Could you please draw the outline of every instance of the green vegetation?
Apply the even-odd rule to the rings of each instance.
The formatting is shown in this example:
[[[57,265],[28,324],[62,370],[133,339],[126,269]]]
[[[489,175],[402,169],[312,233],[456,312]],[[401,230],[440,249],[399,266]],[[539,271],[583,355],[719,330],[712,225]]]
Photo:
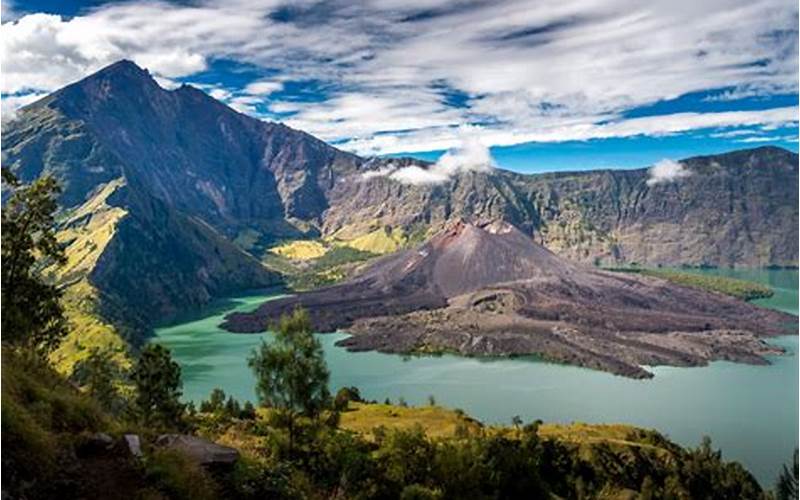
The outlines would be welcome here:
[[[65,263],[63,248],[57,241],[54,226],[54,214],[57,207],[55,199],[60,189],[54,178],[48,175],[41,177],[29,185],[24,185],[7,169],[2,169],[2,179],[5,185],[13,191],[2,211],[2,301],[3,307],[2,322],[3,342],[30,348],[45,356],[52,351],[66,333],[66,324],[60,299],[61,293],[54,285],[47,282],[41,275],[42,264],[50,262]]]
[[[474,433],[479,431],[483,427],[480,423],[459,412],[437,406],[413,407],[385,404],[371,404],[360,402],[352,402],[341,415],[341,427],[360,434],[370,440],[374,429],[395,430],[408,430],[420,427],[428,437],[436,438],[453,437],[461,433],[466,429]]]
[[[749,300],[772,297],[773,292],[769,287],[748,281],[727,277],[706,275],[668,269],[659,269],[632,267],[623,267],[619,268],[607,268],[608,271],[634,273],[661,278],[674,283],[681,285],[729,295],[744,300]]]
[[[321,344],[314,336],[310,317],[305,310],[297,309],[291,315],[283,316],[275,330],[275,339],[272,343],[263,342],[259,350],[255,351],[248,362],[256,377],[256,392],[262,404],[271,408],[274,423],[287,427],[289,442],[289,453],[293,450],[298,419],[302,417],[313,419],[319,416],[323,409],[330,405],[330,395],[328,389],[329,372],[324,361]]]
[[[408,243],[408,238],[401,227],[392,228],[388,227],[383,227],[358,237],[337,242],[337,244],[363,251],[375,254],[385,254],[394,252],[404,247]]]
[[[184,406],[180,403],[181,389],[180,366],[172,360],[169,351],[159,344],[148,344],[142,351],[131,373],[131,379],[136,387],[135,406],[138,414],[146,426],[159,429],[173,429],[180,426]]]
[[[67,376],[71,374],[78,363],[84,360],[94,351],[102,351],[122,370],[130,368],[132,362],[129,345],[116,327],[101,318],[99,307],[100,301],[97,289],[91,285],[87,279],[82,279],[64,289],[61,300],[67,322],[67,333],[55,350],[50,353],[49,358],[59,372]]]
[[[126,374],[114,360],[114,353],[94,348],[87,357],[77,362],[69,379],[79,386],[90,396],[96,400],[105,410],[117,415],[121,414],[126,408],[126,396],[130,394],[131,387],[126,380]]]
[[[295,240],[270,248],[270,252],[274,253],[292,260],[296,260],[303,261],[316,259],[325,255],[328,250],[322,243],[314,240]]]
[[[289,288],[296,291],[303,291],[333,284],[342,280],[349,276],[357,265],[377,256],[376,254],[359,250],[344,246],[332,246],[321,256],[312,260],[295,261],[268,251],[262,258],[262,262],[269,268],[284,275]]]

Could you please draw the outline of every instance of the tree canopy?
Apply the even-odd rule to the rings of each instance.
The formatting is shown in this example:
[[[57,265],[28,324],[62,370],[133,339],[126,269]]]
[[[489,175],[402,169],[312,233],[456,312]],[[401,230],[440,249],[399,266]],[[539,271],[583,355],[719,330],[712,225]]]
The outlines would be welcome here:
[[[313,336],[310,318],[306,310],[298,309],[290,314],[282,316],[276,329],[274,342],[263,342],[258,350],[255,350],[248,362],[256,377],[256,392],[261,404],[272,408],[276,413],[277,420],[283,420],[289,431],[290,451],[294,437],[295,423],[298,417],[315,418],[330,404],[330,395],[328,387],[329,373],[319,341]]]
[[[144,347],[138,360],[131,373],[131,378],[136,387],[137,391],[135,402],[137,409],[143,421],[146,425],[172,428],[180,425],[184,407],[180,402],[182,382],[180,366],[172,359],[169,351],[161,345],[155,344],[149,344]]]
[[[65,259],[64,252],[56,237],[54,214],[57,209],[56,197],[61,189],[53,176],[45,175],[29,184],[22,184],[8,169],[2,169],[3,186],[11,193],[2,210],[2,328],[4,342],[33,348],[44,355],[56,347],[66,332],[66,323],[62,307],[59,301],[61,294],[54,284],[48,283],[42,275],[42,270],[50,263],[63,263]]]

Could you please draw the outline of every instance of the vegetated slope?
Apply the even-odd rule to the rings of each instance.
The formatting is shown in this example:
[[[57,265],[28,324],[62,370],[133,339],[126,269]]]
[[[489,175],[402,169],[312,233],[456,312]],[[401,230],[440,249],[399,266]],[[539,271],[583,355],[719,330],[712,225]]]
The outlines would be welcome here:
[[[163,100],[164,93],[146,73],[129,63],[120,63],[49,96],[23,110],[18,118],[3,131],[4,164],[24,180],[30,180],[46,172],[55,174],[63,185],[60,239],[67,245],[68,265],[54,277],[66,287],[83,282],[89,285],[97,302],[84,308],[103,321],[119,328],[128,339],[138,342],[154,320],[164,315],[204,304],[211,298],[250,288],[268,286],[279,282],[280,278],[232,243],[202,218],[192,213],[190,203],[157,196],[166,193],[176,197],[182,190],[190,201],[198,186],[166,184],[178,170],[167,149],[159,151],[164,161],[160,170],[151,162],[162,140],[154,134],[163,129],[153,122],[153,115],[170,114],[169,104]],[[134,138],[137,134],[143,151],[136,151]],[[192,179],[191,173],[183,172],[186,180]]]
[[[658,278],[607,272],[558,257],[506,222],[495,221],[473,224],[459,221],[420,247],[382,258],[357,277],[335,286],[264,303],[256,312],[231,314],[223,326],[233,332],[259,332],[280,315],[298,306],[309,308],[316,327],[322,332],[345,328],[354,335],[339,342],[350,349],[408,353],[451,351],[469,355],[539,354],[551,359],[634,377],[652,376],[641,365],[699,365],[718,358],[751,363],[765,363],[764,355],[780,352],[759,337],[787,333],[786,324],[795,318],[788,315],[763,309],[724,295],[676,285]]]
[[[254,417],[231,417],[224,408],[183,414],[189,432],[238,449],[241,455],[233,470],[206,470],[189,453],[165,449],[157,437],[168,430],[142,426],[133,412],[113,413],[44,364],[4,348],[2,398],[3,495],[9,498],[82,498],[105,499],[128,498],[190,498],[194,499],[330,497],[334,492],[338,498],[398,498],[405,491],[438,491],[446,498],[464,498],[479,492],[482,498],[509,498],[496,488],[512,489],[523,478],[540,477],[548,489],[563,499],[580,493],[628,498],[640,491],[667,488],[676,495],[704,497],[712,490],[724,498],[760,498],[761,489],[752,475],[736,462],[725,462],[710,449],[684,449],[654,431],[620,425],[546,424],[522,428],[486,426],[462,413],[435,406],[407,407],[350,401],[338,420],[319,424],[302,432],[302,460],[290,458],[285,431],[269,418],[270,409],[260,409]],[[133,456],[122,442],[125,434],[134,434],[140,438],[142,458]]]

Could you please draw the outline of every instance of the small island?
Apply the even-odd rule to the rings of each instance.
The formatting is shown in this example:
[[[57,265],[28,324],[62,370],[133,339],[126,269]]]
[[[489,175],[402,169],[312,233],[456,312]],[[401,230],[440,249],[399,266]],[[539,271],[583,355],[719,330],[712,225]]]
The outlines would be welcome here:
[[[422,354],[447,352],[470,356],[507,356],[533,354],[548,360],[596,369],[634,378],[653,377],[645,366],[700,366],[717,359],[754,364],[767,364],[767,356],[783,352],[764,338],[790,333],[791,315],[758,307],[739,299],[763,295],[769,291],[741,286],[738,281],[704,277],[663,270],[628,272],[607,271],[558,257],[510,224],[500,221],[458,221],[418,247],[384,257],[343,283],[265,303],[254,312],[229,314],[223,327],[238,334],[263,331],[282,314],[301,306],[309,309],[316,329],[322,333],[343,330],[353,335],[339,342],[349,350],[376,350],[389,353]]]

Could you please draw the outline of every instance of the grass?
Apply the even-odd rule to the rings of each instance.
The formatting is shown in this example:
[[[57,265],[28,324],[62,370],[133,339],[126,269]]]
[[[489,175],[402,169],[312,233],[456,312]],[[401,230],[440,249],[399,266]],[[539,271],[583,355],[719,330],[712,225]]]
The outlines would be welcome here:
[[[98,291],[90,284],[88,277],[115,234],[119,221],[128,214],[123,208],[110,206],[107,202],[109,197],[124,185],[124,179],[115,179],[99,187],[85,203],[68,213],[59,222],[58,241],[65,245],[66,265],[46,270],[55,282],[64,287],[62,301],[68,323],[68,334],[57,350],[51,354],[51,362],[61,374],[69,375],[76,363],[87,356],[93,348],[111,353],[113,359],[123,366],[130,366],[127,343],[113,326],[101,318],[98,309],[100,300]]]
[[[3,472],[18,481],[44,482],[58,473],[64,459],[69,457],[70,443],[74,436],[81,433],[107,429],[109,421],[95,401],[75,390],[48,366],[31,355],[4,347],[2,354],[2,449],[15,460],[9,462],[8,469],[4,459]]]
[[[69,213],[59,224],[62,229],[58,231],[57,236],[58,241],[65,246],[66,264],[48,270],[56,281],[60,283],[69,283],[80,279],[88,275],[94,268],[98,260],[115,233],[118,223],[127,213],[124,209],[110,206],[106,203],[107,199],[119,188],[124,184],[124,180],[118,179],[101,186],[94,196],[82,205]]]
[[[453,437],[460,425],[472,431],[476,431],[481,428],[481,424],[460,412],[437,406],[404,407],[395,405],[379,404],[356,403],[350,402],[349,410],[341,414],[340,426],[345,429],[369,436],[375,428],[382,427],[389,429],[411,429],[417,426],[421,426],[429,437]]]
[[[57,371],[65,375],[69,375],[76,363],[88,356],[93,349],[108,352],[112,359],[122,367],[126,368],[132,365],[128,349],[128,345],[113,326],[101,320],[96,310],[98,300],[97,291],[85,278],[66,289],[62,301],[68,322],[68,333],[56,350],[50,355],[50,359]]]
[[[623,268],[608,268],[609,271],[634,273],[661,278],[676,284],[724,294],[744,300],[751,300],[771,297],[774,293],[772,289],[764,285],[744,280],[727,277],[706,275],[668,269],[655,269],[631,267]]]
[[[459,429],[466,430],[470,433],[489,432],[514,437],[517,431],[514,427],[504,426],[485,427],[479,422],[459,411],[437,406],[427,406],[409,407],[383,404],[351,402],[347,411],[341,414],[340,427],[370,437],[376,428],[395,429],[410,429],[420,426],[429,437],[446,438],[457,436]],[[589,448],[599,445],[628,449],[633,448],[655,452],[659,454],[674,452],[675,446],[655,431],[643,429],[623,424],[590,424],[577,422],[569,424],[547,423],[539,425],[539,436],[544,439],[556,440],[565,444]]]
[[[385,254],[394,252],[404,247],[407,243],[408,239],[401,227],[396,227],[392,229],[384,227],[355,238],[343,241],[336,242],[336,244],[375,254]]]
[[[320,258],[327,253],[328,248],[319,241],[311,240],[295,240],[284,243],[281,245],[270,248],[270,252],[292,260],[302,261],[306,261]]]
[[[327,248],[326,252],[317,258],[305,260],[294,260],[271,250],[265,253],[261,260],[265,266],[285,276],[289,288],[296,291],[308,290],[337,283],[350,275],[353,267],[376,256],[376,254],[344,246],[332,246]],[[312,242],[318,245],[323,245],[319,242]]]

